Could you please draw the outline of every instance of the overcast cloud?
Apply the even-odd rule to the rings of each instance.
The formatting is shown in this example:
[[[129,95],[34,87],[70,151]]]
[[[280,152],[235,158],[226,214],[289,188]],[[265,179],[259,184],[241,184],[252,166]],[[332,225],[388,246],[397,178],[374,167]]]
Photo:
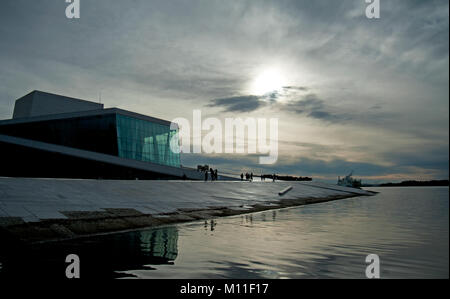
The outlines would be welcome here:
[[[366,5],[364,0],[324,1],[219,1],[81,0],[81,19],[75,20],[65,19],[65,0],[3,0],[0,5],[0,119],[11,118],[14,100],[35,89],[96,101],[100,93],[107,108],[114,106],[170,120],[179,117],[192,118],[192,109],[202,109],[203,114],[221,118],[233,116],[279,117],[280,155],[277,164],[264,169],[258,168],[256,156],[186,156],[183,161],[190,165],[213,162],[225,171],[255,170],[300,175],[311,175],[330,180],[351,170],[366,180],[384,181],[389,180],[448,178],[449,98],[449,0],[381,0],[381,20],[368,20],[364,13]],[[258,75],[271,68],[279,69],[285,81],[282,89],[265,95],[255,94],[251,87]]]

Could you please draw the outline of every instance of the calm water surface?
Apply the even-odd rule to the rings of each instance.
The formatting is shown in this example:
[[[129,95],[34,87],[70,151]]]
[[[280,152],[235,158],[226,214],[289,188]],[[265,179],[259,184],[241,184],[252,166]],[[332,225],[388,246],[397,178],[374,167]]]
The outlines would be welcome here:
[[[48,276],[64,277],[65,266],[64,259],[67,254],[76,253],[81,257],[81,277],[101,278],[120,277],[155,278],[365,278],[365,257],[369,254],[377,254],[381,259],[381,278],[449,278],[449,187],[419,188],[368,188],[381,193],[373,197],[360,197],[319,204],[287,209],[269,211],[132,232],[89,238],[68,242],[50,244],[11,250],[3,250],[0,256],[0,276],[10,276],[23,274],[24,269],[33,269]]]

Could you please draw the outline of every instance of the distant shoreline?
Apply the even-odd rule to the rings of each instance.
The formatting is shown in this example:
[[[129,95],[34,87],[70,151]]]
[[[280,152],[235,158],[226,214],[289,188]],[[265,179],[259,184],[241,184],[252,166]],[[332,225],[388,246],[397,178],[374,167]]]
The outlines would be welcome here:
[[[362,187],[428,187],[445,186],[449,186],[449,180],[433,180],[431,181],[405,181],[398,183],[392,183],[372,184],[363,184]]]

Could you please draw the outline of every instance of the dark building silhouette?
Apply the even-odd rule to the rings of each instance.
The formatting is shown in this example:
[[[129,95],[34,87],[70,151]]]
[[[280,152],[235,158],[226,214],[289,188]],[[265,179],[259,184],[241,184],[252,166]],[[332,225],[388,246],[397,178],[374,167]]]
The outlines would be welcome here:
[[[177,179],[181,178],[202,179],[201,175],[195,170],[181,166],[180,154],[171,150],[170,143],[173,137],[175,146],[178,146],[177,138],[178,126],[168,121],[116,108],[105,109],[102,104],[62,96],[38,91],[34,91],[16,101],[12,120],[0,120],[0,176],[84,178],[125,179]]]

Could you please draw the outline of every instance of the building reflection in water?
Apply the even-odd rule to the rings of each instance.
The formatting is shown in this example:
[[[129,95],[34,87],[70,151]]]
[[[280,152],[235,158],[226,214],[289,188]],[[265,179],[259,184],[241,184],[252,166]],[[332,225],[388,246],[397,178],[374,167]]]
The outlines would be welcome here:
[[[178,240],[178,231],[176,227],[167,227],[165,228],[161,228],[157,230],[147,231],[143,231],[139,232],[141,245],[141,250],[143,254],[147,254],[155,258],[160,258],[169,263],[177,258],[178,252],[177,244]]]
[[[124,272],[130,270],[139,270],[143,269],[152,270],[152,265],[173,264],[178,255],[178,229],[174,226],[153,229],[92,237],[54,243],[36,244],[29,246],[17,245],[0,252],[0,262],[3,266],[0,270],[0,277],[23,277],[23,275],[38,275],[35,277],[56,278],[65,278],[65,269],[67,265],[64,260],[68,254],[77,254],[80,259],[80,266],[81,278],[93,279],[104,278],[116,278],[133,276]]]

